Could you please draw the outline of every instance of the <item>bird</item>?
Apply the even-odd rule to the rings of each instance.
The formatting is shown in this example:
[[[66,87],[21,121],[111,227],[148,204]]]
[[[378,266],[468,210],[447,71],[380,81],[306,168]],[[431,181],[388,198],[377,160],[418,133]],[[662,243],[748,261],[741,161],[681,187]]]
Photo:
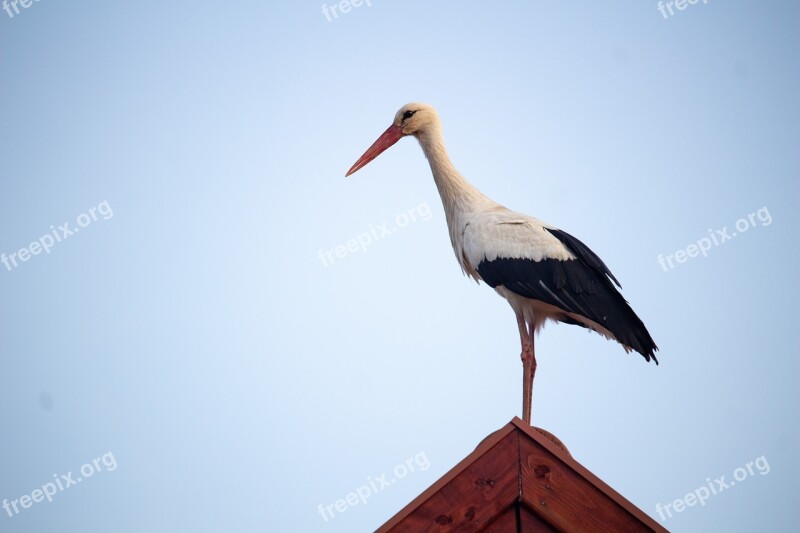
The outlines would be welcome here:
[[[392,123],[352,166],[344,177],[351,176],[405,136],[412,136],[417,139],[428,162],[443,205],[451,245],[463,273],[477,282],[484,282],[508,302],[515,314],[520,337],[523,372],[522,420],[531,425],[533,381],[537,367],[534,340],[547,320],[586,328],[622,345],[626,353],[637,351],[648,363],[651,359],[658,365],[656,344],[644,324],[618,290],[622,286],[600,257],[581,241],[568,233],[536,218],[513,211],[487,197],[461,175],[450,160],[445,146],[440,117],[433,106],[422,103],[408,103],[398,110]]]

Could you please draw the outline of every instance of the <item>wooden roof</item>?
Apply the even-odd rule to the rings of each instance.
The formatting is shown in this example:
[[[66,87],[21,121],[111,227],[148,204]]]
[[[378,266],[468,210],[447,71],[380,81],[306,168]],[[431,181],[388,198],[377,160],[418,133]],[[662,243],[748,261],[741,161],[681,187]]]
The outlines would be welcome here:
[[[378,533],[423,532],[513,532],[517,533],[558,531],[577,532],[667,532],[664,528],[573,459],[560,442],[546,432],[530,427],[516,416],[511,422],[485,439],[473,452],[377,530]]]

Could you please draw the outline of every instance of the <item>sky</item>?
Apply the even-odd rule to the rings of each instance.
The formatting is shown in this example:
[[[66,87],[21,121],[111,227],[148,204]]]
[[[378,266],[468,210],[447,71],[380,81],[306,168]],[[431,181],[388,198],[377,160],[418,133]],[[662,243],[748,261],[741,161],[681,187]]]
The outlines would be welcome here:
[[[60,2],[41,0],[0,9],[0,472],[0,531],[17,532],[305,531],[329,533],[374,530],[473,451],[482,439],[521,414],[521,368],[516,324],[510,307],[493,290],[464,278],[452,253],[439,197],[417,142],[406,138],[347,180],[343,175],[407,102],[424,101],[438,108],[451,160],[470,182],[506,207],[536,216],[578,237],[604,259],[660,348],[659,367],[580,327],[550,323],[538,339],[532,423],[560,437],[575,459],[664,526],[673,531],[791,531],[800,483],[798,369],[798,135],[800,127],[800,7],[797,3],[705,0],[678,7],[654,1],[475,3],[371,0],[342,5],[313,2]]]

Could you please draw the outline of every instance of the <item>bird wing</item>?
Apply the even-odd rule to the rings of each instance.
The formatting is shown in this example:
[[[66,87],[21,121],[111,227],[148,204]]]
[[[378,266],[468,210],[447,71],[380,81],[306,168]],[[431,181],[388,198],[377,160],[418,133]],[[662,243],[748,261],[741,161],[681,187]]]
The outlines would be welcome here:
[[[640,353],[649,361],[657,347],[641,321],[612,283],[619,283],[600,258],[578,239],[534,218],[507,211],[477,214],[469,219],[464,229],[464,255],[486,283],[492,287],[503,286],[514,293],[523,297],[540,301],[556,307],[567,313],[561,320],[568,323],[576,323],[575,319],[582,317],[601,326],[612,333],[618,342]],[[577,323],[592,328],[589,322]]]
[[[472,265],[476,266],[485,260],[492,261],[498,258],[509,258],[530,259],[536,261],[547,259],[570,260],[576,256],[547,230],[551,226],[533,217],[522,215],[499,207],[491,211],[475,214],[467,219],[463,232],[463,247],[465,255]]]

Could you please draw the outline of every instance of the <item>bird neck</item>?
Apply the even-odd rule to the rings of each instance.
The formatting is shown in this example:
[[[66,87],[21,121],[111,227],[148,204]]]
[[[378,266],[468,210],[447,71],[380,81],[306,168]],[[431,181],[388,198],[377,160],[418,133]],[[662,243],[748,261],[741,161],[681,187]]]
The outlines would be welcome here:
[[[458,214],[466,212],[473,211],[477,203],[488,200],[482,193],[468,182],[454,167],[447,153],[442,133],[440,127],[435,127],[420,133],[417,137],[424,153],[429,162],[435,183],[439,192],[445,210],[448,226],[453,223]]]
[[[464,253],[463,244],[463,234],[470,215],[493,204],[493,202],[465,180],[452,164],[448,156],[440,126],[436,126],[418,134],[417,138],[430,165],[435,183],[438,189],[444,208],[450,240],[457,260],[461,266],[463,272],[476,280],[480,279],[474,267],[469,264]]]

